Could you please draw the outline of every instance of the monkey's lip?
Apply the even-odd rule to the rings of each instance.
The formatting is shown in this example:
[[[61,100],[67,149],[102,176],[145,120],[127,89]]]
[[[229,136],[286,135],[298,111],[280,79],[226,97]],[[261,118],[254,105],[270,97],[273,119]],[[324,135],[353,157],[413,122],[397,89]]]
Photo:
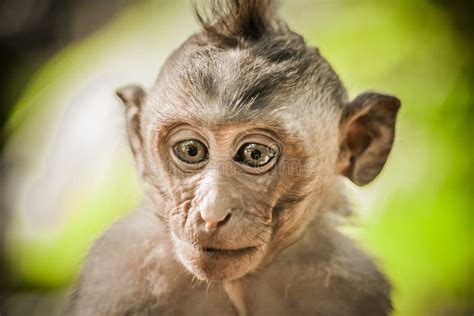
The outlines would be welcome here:
[[[209,255],[214,255],[235,256],[239,256],[252,253],[256,251],[257,247],[253,246],[238,248],[229,249],[212,247],[198,246],[195,245],[194,248],[195,248],[201,252],[202,252]]]
[[[203,259],[214,260],[219,259],[237,259],[244,256],[249,256],[253,255],[257,253],[261,250],[261,247],[257,245],[247,245],[240,247],[225,247],[214,245],[204,245],[197,243],[193,243],[184,241],[177,238],[175,240],[180,246],[191,251],[190,254],[193,253]]]

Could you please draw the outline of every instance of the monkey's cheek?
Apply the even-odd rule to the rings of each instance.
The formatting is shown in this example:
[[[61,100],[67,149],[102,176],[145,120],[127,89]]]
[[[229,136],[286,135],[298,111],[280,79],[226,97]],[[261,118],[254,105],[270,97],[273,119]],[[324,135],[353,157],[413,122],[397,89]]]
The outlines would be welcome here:
[[[177,248],[177,254],[179,259],[185,267],[199,279],[207,281],[216,281],[233,280],[238,279],[251,272],[257,268],[263,257],[264,251],[260,248],[253,247],[244,251],[228,252],[211,252],[197,249],[190,245],[182,243]]]

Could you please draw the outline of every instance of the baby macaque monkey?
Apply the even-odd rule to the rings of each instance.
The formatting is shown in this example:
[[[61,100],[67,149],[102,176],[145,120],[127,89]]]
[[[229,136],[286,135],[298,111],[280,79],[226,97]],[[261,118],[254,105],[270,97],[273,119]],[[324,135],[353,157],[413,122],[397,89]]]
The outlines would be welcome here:
[[[139,172],[144,180],[146,198],[140,209],[116,223],[95,243],[86,260],[66,313],[72,315],[387,315],[392,311],[389,283],[371,259],[349,239],[337,231],[334,213],[349,212],[340,184],[344,176],[359,186],[371,182],[383,168],[393,143],[396,117],[400,104],[398,98],[371,92],[363,93],[350,102],[339,78],[317,49],[309,46],[276,15],[272,2],[267,0],[209,1],[210,10],[196,10],[203,29],[192,36],[167,59],[153,87],[146,91],[132,84],[116,92],[125,105],[129,139]]]

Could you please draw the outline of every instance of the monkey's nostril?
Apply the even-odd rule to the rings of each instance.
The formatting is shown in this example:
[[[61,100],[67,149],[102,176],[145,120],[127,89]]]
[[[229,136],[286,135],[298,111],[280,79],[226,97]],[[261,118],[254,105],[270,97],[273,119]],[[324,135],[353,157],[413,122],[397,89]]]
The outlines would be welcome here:
[[[218,225],[222,225],[226,224],[229,220],[231,216],[231,213],[230,213],[228,214],[227,214],[225,218],[223,220],[218,223]]]
[[[231,216],[231,213],[226,214],[226,215],[223,219],[219,220],[214,218],[205,218],[201,212],[200,215],[201,219],[205,222],[205,225],[206,229],[214,229],[227,223],[229,220]]]

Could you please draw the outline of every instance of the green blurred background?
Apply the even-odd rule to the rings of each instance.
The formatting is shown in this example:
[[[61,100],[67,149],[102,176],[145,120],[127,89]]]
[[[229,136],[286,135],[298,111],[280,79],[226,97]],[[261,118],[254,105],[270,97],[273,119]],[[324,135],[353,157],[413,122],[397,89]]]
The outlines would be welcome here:
[[[25,23],[36,23],[25,31],[12,24],[19,23],[13,16],[19,12],[13,1],[2,3],[0,37],[3,76],[0,115],[3,123],[1,172],[2,190],[2,207],[0,211],[1,277],[0,315],[49,315],[57,313],[79,269],[81,260],[94,239],[115,220],[139,204],[141,191],[126,140],[122,109],[112,93],[116,87],[131,82],[138,82],[150,87],[165,57],[194,31],[198,30],[189,1],[80,1],[56,2],[43,0],[51,6],[42,11],[33,5]],[[474,314],[473,173],[473,66],[472,1],[456,2],[425,0],[401,1],[282,1],[281,13],[292,29],[302,34],[310,44],[318,47],[339,74],[352,97],[367,89],[397,95],[402,101],[395,146],[385,169],[376,181],[364,188],[349,187],[357,213],[355,219],[357,225],[345,229],[376,257],[394,284],[395,315],[470,315]],[[39,22],[37,15],[47,13]]]

